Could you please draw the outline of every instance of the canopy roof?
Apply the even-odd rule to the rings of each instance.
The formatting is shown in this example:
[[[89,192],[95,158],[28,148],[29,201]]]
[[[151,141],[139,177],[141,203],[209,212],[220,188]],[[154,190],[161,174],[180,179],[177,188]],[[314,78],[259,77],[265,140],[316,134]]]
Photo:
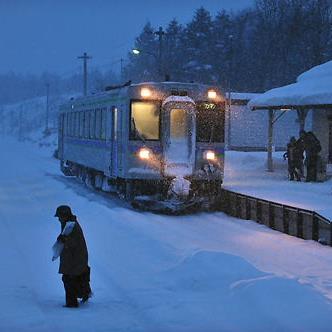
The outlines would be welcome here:
[[[292,108],[296,109],[305,108],[323,108],[327,107],[332,108],[332,60],[321,65],[314,67],[298,76],[296,83],[273,89],[266,92],[254,98],[249,102],[249,106],[253,109],[275,109]]]

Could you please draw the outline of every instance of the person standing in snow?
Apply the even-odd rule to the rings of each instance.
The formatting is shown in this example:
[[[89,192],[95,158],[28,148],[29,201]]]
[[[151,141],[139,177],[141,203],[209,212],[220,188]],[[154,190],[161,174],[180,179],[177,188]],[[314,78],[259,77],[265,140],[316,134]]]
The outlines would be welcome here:
[[[76,308],[79,306],[77,298],[81,298],[83,303],[87,301],[91,297],[90,278],[90,268],[88,265],[88,253],[85,239],[81,228],[75,215],[73,215],[70,206],[62,205],[56,209],[55,217],[58,217],[61,224],[61,234],[57,237],[57,241],[53,248],[57,248],[60,259],[59,273],[63,275],[62,279],[64,286],[66,297],[66,302],[65,307]],[[56,255],[54,255],[52,260],[56,259]]]
[[[295,137],[291,137],[290,141],[287,145],[287,152],[283,155],[284,159],[288,158],[288,163],[289,181],[293,181],[295,177],[297,181],[301,181],[301,172],[303,161],[303,152],[298,143]]]
[[[317,165],[319,154],[321,150],[321,146],[320,142],[314,134],[314,133],[310,131],[308,132],[303,131],[305,130],[301,130],[300,134],[300,138],[302,142],[305,151],[306,157],[305,162],[307,170],[306,182],[308,182],[313,181],[313,182],[317,181]]]

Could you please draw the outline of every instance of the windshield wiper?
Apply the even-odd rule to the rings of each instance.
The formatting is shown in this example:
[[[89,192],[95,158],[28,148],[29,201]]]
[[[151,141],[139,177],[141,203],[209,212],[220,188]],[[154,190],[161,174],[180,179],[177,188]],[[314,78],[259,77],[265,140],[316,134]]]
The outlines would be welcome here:
[[[133,129],[135,130],[135,137],[136,139],[136,135],[145,145],[146,142],[144,138],[137,129],[136,125],[135,120],[136,119],[132,118]]]

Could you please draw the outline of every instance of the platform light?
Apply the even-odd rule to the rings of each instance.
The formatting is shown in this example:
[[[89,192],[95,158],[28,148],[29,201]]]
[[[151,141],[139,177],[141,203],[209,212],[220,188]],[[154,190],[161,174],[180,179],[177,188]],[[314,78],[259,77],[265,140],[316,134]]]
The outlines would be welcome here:
[[[211,89],[212,90],[208,90],[208,98],[211,99],[216,99],[217,97],[217,93],[216,91]]]
[[[143,97],[150,97],[151,95],[151,90],[148,88],[142,88],[140,92],[142,98]]]
[[[135,55],[138,55],[142,52],[138,49],[132,49],[132,53]]]
[[[206,151],[205,154],[205,159],[213,161],[216,159],[216,156],[214,151]]]
[[[150,150],[145,148],[141,148],[139,151],[139,158],[145,160],[150,159]]]

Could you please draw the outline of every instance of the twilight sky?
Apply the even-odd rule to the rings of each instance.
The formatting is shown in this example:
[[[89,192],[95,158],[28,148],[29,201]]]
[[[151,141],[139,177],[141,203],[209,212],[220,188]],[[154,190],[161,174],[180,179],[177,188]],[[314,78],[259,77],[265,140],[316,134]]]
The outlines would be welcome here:
[[[242,9],[253,4],[254,0],[110,0],[0,0],[0,60],[0,73],[12,71],[19,73],[39,73],[46,71],[67,74],[77,71],[81,64],[77,57],[85,51],[93,56],[90,64],[101,69],[112,69],[118,71],[120,66],[119,59],[126,56],[128,51],[133,45],[135,37],[139,34],[145,23],[149,21],[156,27],[161,26],[165,27],[173,17],[182,23],[188,22],[192,17],[195,9],[203,6],[214,15],[221,9],[232,10]]]

